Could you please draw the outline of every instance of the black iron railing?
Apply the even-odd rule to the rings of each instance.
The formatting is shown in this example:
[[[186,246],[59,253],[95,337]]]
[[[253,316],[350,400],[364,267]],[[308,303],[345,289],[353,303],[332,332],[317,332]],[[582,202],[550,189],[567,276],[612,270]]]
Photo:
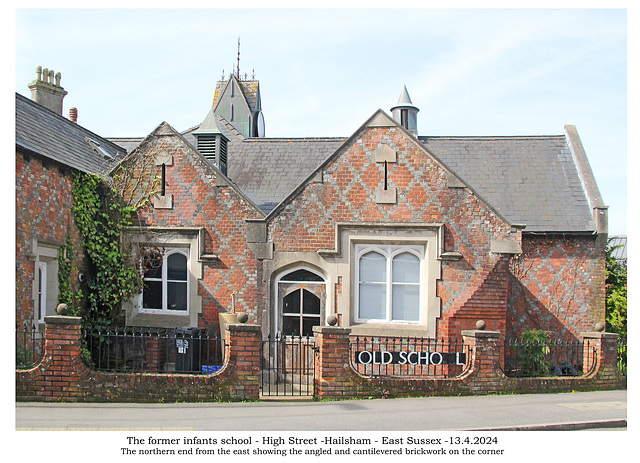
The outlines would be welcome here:
[[[455,339],[442,340],[426,338],[407,337],[352,336],[350,340],[350,351],[351,364],[356,372],[365,376],[390,376],[413,377],[411,376],[450,378],[458,376],[466,370],[469,357],[469,349],[462,341]]]
[[[261,394],[267,396],[304,396],[313,394],[315,351],[315,345],[314,338],[307,336],[273,336],[269,335],[266,340],[262,340],[262,375]]]
[[[588,347],[581,341],[550,340],[546,342],[539,342],[525,341],[518,339],[507,339],[504,344],[505,354],[504,371],[507,376],[516,377],[568,376],[580,376],[595,363],[588,359],[593,359],[592,349]],[[585,358],[585,348],[587,354]],[[587,365],[584,364],[587,359]]]
[[[618,339],[617,350],[617,355],[618,353],[617,360],[618,370],[621,374],[626,375],[627,373],[627,341],[626,337],[621,337]]]
[[[97,370],[115,372],[138,372],[207,374],[214,373],[220,369],[224,361],[224,350],[222,340],[216,335],[211,335],[201,328],[189,328],[167,329],[136,327],[117,328],[91,327],[83,327],[82,358],[87,365]]]
[[[31,368],[39,363],[42,357],[44,349],[44,332],[40,331],[33,325],[30,327],[25,323],[20,327],[16,325],[16,368],[21,369],[27,369]]]

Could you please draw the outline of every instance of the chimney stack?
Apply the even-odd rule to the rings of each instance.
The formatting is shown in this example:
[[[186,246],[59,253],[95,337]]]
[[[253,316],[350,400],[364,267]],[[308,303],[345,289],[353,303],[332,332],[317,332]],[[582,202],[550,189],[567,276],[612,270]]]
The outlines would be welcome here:
[[[60,85],[61,77],[61,73],[56,73],[52,70],[38,66],[36,69],[37,78],[33,82],[28,85],[32,93],[32,100],[44,106],[62,116],[63,100],[67,93]]]

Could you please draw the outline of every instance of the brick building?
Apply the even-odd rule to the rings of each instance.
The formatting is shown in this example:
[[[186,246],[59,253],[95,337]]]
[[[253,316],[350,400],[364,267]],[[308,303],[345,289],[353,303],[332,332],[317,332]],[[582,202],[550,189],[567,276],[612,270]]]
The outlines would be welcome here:
[[[29,86],[32,92],[32,101],[16,93],[16,323],[20,326],[43,326],[45,316],[55,314],[59,292],[58,273],[63,262],[67,263],[75,281],[73,289],[77,289],[78,278],[85,266],[81,243],[71,210],[72,204],[73,172],[90,172],[105,175],[117,161],[125,155],[125,150],[76,124],[77,111],[73,107],[70,111],[73,121],[62,116],[63,98],[67,93],[60,85],[61,76],[50,70],[37,67],[37,78]]]
[[[162,250],[160,265],[145,274],[145,291],[124,305],[127,324],[137,326],[199,326],[218,331],[222,312],[244,312],[268,334],[311,334],[313,325],[325,325],[330,315],[337,314],[340,325],[352,327],[352,333],[454,338],[483,318],[488,328],[510,336],[530,327],[551,330],[562,338],[571,338],[604,320],[604,252],[607,236],[607,214],[575,127],[567,125],[562,135],[509,137],[444,137],[417,134],[418,108],[412,103],[405,88],[390,115],[378,109],[348,138],[265,138],[258,80],[232,75],[217,83],[212,106],[202,123],[180,134],[164,122],[145,138],[109,139],[128,153],[123,165],[141,165],[162,182],[150,205],[140,212],[140,225],[127,234],[128,241]]]

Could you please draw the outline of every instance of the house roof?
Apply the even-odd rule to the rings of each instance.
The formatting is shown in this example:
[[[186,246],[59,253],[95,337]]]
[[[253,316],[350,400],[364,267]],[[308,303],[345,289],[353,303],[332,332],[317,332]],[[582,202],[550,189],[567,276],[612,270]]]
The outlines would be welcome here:
[[[56,162],[84,172],[105,175],[113,165],[125,156],[125,151],[117,145],[107,140],[35,102],[21,95],[16,93],[15,122],[16,127],[15,134],[17,147],[27,152],[42,156]]]
[[[597,229],[566,135],[552,136],[462,137],[419,137],[425,147],[461,178],[470,185],[512,223],[526,225],[526,232],[544,231],[549,232],[592,232]]]
[[[227,176],[234,183],[266,214],[267,214],[301,183],[305,178],[342,145],[347,138],[244,138],[224,118],[219,118],[221,131],[229,140],[229,158]],[[193,133],[197,130],[191,129],[182,135],[193,147],[198,146]]]
[[[541,136],[432,137],[420,136],[419,140],[425,149],[460,178],[511,223],[526,225],[525,232],[578,232],[593,233],[597,230],[592,213],[593,205],[589,203],[577,164],[581,162],[572,151],[568,133],[563,135]],[[341,147],[348,138],[245,138],[237,132],[229,122],[219,117],[221,131],[229,140],[228,178],[267,214],[292,193],[308,176]],[[193,127],[182,134],[193,147],[197,146]],[[135,139],[123,139],[122,143],[114,139],[123,147],[135,145]]]

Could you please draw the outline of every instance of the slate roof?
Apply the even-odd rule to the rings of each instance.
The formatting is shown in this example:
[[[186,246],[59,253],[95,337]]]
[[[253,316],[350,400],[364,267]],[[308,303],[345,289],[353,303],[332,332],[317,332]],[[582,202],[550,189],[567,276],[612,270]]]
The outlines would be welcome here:
[[[549,232],[593,232],[597,228],[565,135],[555,136],[504,137],[419,137],[424,146],[469,185],[513,224],[526,224],[526,232],[544,231]]]
[[[526,225],[525,232],[579,232],[592,233],[596,231],[596,225],[566,135],[548,136],[457,137],[418,137],[426,149],[463,180],[478,194],[511,223]],[[269,213],[340,147],[348,138],[245,138],[234,129],[230,123],[220,118],[222,132],[229,140],[228,176],[265,214]],[[130,151],[143,139],[112,139]],[[196,148],[195,127],[182,133],[185,139]]]
[[[17,149],[39,155],[56,162],[84,172],[105,175],[115,163],[124,157],[126,153],[122,148],[35,102],[21,95],[16,93],[15,122],[16,128],[15,133]]]
[[[227,177],[235,184],[267,215],[325,160],[343,144],[347,138],[244,138],[224,118],[219,118],[221,131],[229,141],[228,149],[229,157]],[[196,146],[196,139],[192,134],[195,128],[181,134],[192,146]]]

